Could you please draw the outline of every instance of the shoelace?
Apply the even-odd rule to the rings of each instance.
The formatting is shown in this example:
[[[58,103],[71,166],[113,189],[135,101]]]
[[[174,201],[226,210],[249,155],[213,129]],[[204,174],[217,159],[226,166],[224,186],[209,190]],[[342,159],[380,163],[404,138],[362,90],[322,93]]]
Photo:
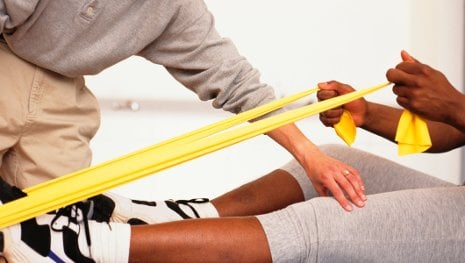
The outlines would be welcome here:
[[[72,205],[61,208],[57,210],[55,215],[51,222],[50,226],[52,230],[58,232],[62,232],[64,228],[72,229],[70,224],[74,224],[78,226],[78,230],[77,235],[79,235],[81,229],[80,222],[82,221],[84,224],[84,229],[86,238],[86,242],[89,249],[90,257],[92,257],[91,252],[91,242],[89,225],[88,220],[92,215],[93,211],[93,202],[89,201],[84,202],[79,202]],[[61,225],[61,228],[56,228],[55,224],[62,216],[68,220],[67,224]]]

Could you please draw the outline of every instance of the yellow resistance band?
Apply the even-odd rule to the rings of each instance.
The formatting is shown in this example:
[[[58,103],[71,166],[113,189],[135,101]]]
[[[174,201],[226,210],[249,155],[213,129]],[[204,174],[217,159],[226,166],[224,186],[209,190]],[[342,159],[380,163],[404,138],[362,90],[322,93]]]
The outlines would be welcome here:
[[[314,88],[309,90],[303,91],[280,99],[233,116],[226,119],[206,126],[201,128],[167,140],[152,146],[142,149],[138,151],[98,165],[94,167],[88,168],[88,169],[100,167],[136,155],[140,154],[146,151],[150,151],[159,150],[161,155],[166,151],[164,147],[173,147],[176,145],[181,145],[185,146],[189,143],[211,135],[258,117],[283,107],[284,106],[289,104],[318,91],[318,88]],[[55,184],[61,180],[67,180],[67,176],[63,176],[53,180],[22,190],[29,194],[41,188],[46,188],[50,184]]]
[[[214,125],[197,131],[185,136],[179,136],[180,140],[171,140],[152,147],[146,148],[128,155],[55,179],[25,190],[27,196],[0,206],[0,229],[29,219],[105,192],[113,188],[193,159],[267,132],[279,127],[344,104],[355,99],[359,98],[389,85],[390,82],[350,93],[266,118],[252,123],[248,125],[213,135]],[[229,121],[219,122],[228,127],[232,126]],[[270,112],[265,105],[262,109],[263,113]],[[211,134],[205,137],[198,134]],[[183,147],[178,147],[181,142]]]

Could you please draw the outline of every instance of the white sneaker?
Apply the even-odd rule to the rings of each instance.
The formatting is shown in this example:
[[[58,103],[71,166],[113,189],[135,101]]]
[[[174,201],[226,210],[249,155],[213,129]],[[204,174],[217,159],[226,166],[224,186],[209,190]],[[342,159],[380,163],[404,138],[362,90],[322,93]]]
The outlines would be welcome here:
[[[53,213],[49,213],[0,230],[0,256],[8,262],[17,262],[21,263],[28,262],[38,263],[45,262],[81,262],[85,263],[102,262],[110,262],[114,263],[127,262],[129,257],[130,235],[130,228],[128,224],[109,223],[112,210],[105,209],[104,204],[97,205],[95,201],[89,200],[71,205],[60,209]],[[0,205],[27,195],[19,189],[9,185],[0,178]]]
[[[89,230],[89,223],[87,219],[89,208],[89,203],[80,202],[76,204],[60,209],[54,214],[46,214],[0,230],[3,237],[3,246],[1,254],[9,262],[95,262],[91,257],[90,249],[91,245]]]
[[[134,200],[111,193],[104,193],[106,194],[92,198],[95,204],[95,210],[101,211],[106,210],[111,210],[108,208],[113,208],[110,219],[111,222],[128,223],[133,225],[144,224],[153,224],[193,218],[218,217],[218,213],[208,199],[204,198],[185,200],[146,201]],[[109,212],[97,212],[94,214],[106,214]]]

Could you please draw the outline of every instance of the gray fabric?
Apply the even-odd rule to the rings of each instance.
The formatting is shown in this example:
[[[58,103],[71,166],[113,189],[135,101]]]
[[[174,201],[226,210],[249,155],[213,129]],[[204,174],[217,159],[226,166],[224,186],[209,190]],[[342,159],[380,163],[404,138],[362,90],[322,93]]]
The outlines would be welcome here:
[[[260,81],[260,74],[240,55],[231,41],[220,36],[214,28],[214,20],[203,1],[197,0],[120,1],[116,4],[114,0],[88,0],[80,1],[66,0],[58,1],[42,0],[16,1],[0,0],[0,27],[8,44],[13,52],[24,59],[36,65],[70,77],[95,74],[133,55],[139,55],[154,63],[164,66],[173,77],[197,94],[201,100],[213,100],[213,106],[235,113],[247,110],[275,99],[273,89]]]
[[[17,27],[25,23],[26,20],[31,16],[35,9],[39,1],[40,0],[0,0],[0,32],[5,33],[13,32]]]
[[[281,169],[286,171],[294,177],[300,186],[302,190],[305,200],[308,200],[316,196],[316,193],[311,182],[305,172],[302,166],[300,166],[296,160],[292,160],[290,161],[280,168]]]
[[[363,151],[338,145],[329,144],[320,146],[320,150],[326,154],[347,164],[357,169],[360,173],[366,189],[366,194],[372,194],[406,189],[423,188],[445,186],[454,186],[449,182],[440,179],[401,165],[379,156],[374,155]],[[295,160],[291,160],[281,168],[291,174],[299,183],[304,194],[305,201],[318,196],[304,170]]]
[[[447,186],[454,186],[454,184],[401,165],[382,157],[378,156],[356,149],[338,145],[324,145],[319,148],[330,156],[356,168],[359,172],[364,182],[367,194],[370,194],[407,189],[434,187]]]
[[[359,169],[364,180],[369,200],[364,208],[356,208],[351,212],[345,212],[332,197],[316,197],[273,213],[258,216],[267,236],[274,262],[442,262],[462,262],[465,258],[465,187],[457,186],[361,151],[341,146],[330,145],[321,147],[325,152]],[[299,171],[299,169],[285,169],[289,171]]]

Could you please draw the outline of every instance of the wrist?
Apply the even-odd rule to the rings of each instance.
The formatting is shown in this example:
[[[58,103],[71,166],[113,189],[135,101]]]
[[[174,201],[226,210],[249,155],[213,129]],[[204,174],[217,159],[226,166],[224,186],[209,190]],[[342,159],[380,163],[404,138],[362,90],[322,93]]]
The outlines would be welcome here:
[[[465,95],[461,94],[460,93],[460,98],[451,108],[448,115],[443,117],[446,121],[446,123],[450,125],[463,132],[465,132],[465,114],[463,114],[465,111]]]
[[[285,148],[288,152],[292,154],[295,159],[300,163],[302,163],[310,157],[319,152],[318,147],[313,143],[299,130],[295,124],[291,124],[282,127],[271,132],[267,134]]]
[[[310,141],[310,140],[307,139],[296,145],[295,149],[294,154],[295,159],[300,163],[303,163],[310,159],[314,156],[319,153],[319,150],[317,146]]]
[[[370,126],[373,121],[373,119],[376,120],[376,118],[373,118],[373,113],[377,110],[372,108],[376,107],[375,106],[374,104],[370,102],[366,102],[365,112],[364,113],[360,119],[359,127],[364,128],[370,127]]]

